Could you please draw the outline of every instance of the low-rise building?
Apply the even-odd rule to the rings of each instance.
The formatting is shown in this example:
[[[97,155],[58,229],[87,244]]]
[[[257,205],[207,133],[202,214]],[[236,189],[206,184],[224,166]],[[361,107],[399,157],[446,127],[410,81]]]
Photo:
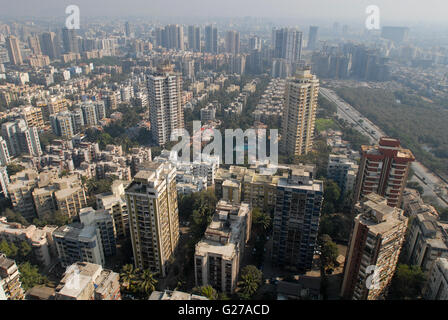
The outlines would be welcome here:
[[[111,270],[103,269],[102,265],[84,262],[77,262],[68,267],[60,283],[56,288],[55,296],[56,300],[121,300],[119,277],[119,275]]]
[[[327,178],[332,180],[337,183],[341,190],[341,192],[350,192],[354,187],[358,170],[358,166],[355,162],[351,160],[345,155],[334,154],[330,154],[327,169]]]
[[[72,264],[80,261],[93,263],[101,265],[104,265],[105,261],[101,238],[100,230],[95,226],[91,225],[85,226],[80,223],[74,223],[70,225],[60,227],[52,234],[55,242],[59,259],[64,267],[70,266]]]
[[[426,286],[424,290],[424,296],[426,300],[448,300],[448,259],[439,257],[435,262],[431,270],[430,276]]]
[[[174,291],[166,290],[162,292],[160,291],[153,291],[150,296],[148,300],[209,300],[208,298],[201,296],[193,294],[183,292],[175,290]]]
[[[229,293],[233,293],[236,288],[240,266],[240,261],[244,252],[245,245],[249,239],[251,226],[251,207],[246,203],[235,205],[220,199],[216,207],[216,212],[213,217],[212,221],[206,230],[203,239],[196,245],[194,262],[195,264],[195,274],[196,286],[204,286],[209,285],[223,292]]]
[[[0,241],[3,239],[10,243],[14,243],[18,247],[22,241],[26,241],[31,246],[34,256],[40,265],[47,266],[51,264],[55,250],[53,238],[53,234],[57,227],[53,226],[46,226],[42,228],[38,228],[33,225],[26,227],[18,223],[8,223],[6,217],[0,217]]]
[[[8,259],[4,254],[0,253],[0,289],[1,295],[8,300],[24,300],[24,291],[20,279],[20,274],[17,265],[14,260]]]

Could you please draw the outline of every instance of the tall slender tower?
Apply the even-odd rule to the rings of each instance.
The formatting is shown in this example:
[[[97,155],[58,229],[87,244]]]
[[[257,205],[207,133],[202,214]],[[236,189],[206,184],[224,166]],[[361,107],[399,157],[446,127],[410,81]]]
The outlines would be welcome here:
[[[318,27],[316,26],[310,26],[309,31],[307,48],[311,50],[315,49],[317,41],[318,31]]]
[[[240,50],[240,36],[239,32],[235,31],[227,31],[225,39],[225,42],[226,52],[234,54],[239,54]]]
[[[409,169],[411,164],[415,159],[411,151],[400,146],[399,140],[392,138],[382,137],[377,146],[361,146],[361,158],[354,195],[354,204],[363,197],[373,192],[385,197],[389,206],[396,207],[400,207],[402,200],[402,194],[406,185]]]
[[[21,53],[19,41],[16,37],[11,35],[7,38],[6,43],[7,48],[10,60],[11,63],[15,65],[19,65],[23,64],[23,61]]]
[[[130,230],[135,266],[142,269],[149,269],[153,272],[158,273],[163,277],[167,275],[168,261],[173,254],[178,244],[179,236],[178,205],[177,200],[176,177],[176,169],[168,162],[163,163],[155,162],[148,162],[143,165],[141,170],[136,174],[132,183],[125,190],[129,218]]]
[[[309,66],[301,70],[297,71],[295,77],[288,79],[286,86],[283,116],[281,151],[285,154],[291,156],[297,156],[305,154],[312,150],[315,122],[316,112],[318,103],[319,81],[316,76],[311,74]]]
[[[347,252],[344,270],[344,276],[341,290],[341,294],[344,298],[360,300],[376,300],[383,299],[395,271],[401,249],[404,241],[408,219],[403,214],[403,210],[398,208],[394,208],[387,205],[387,200],[379,195],[371,193],[356,204],[355,209],[356,217]]]
[[[73,53],[79,53],[78,42],[76,37],[76,33],[75,29],[62,28],[62,36],[64,49],[66,53],[72,52]]]
[[[217,28],[211,25],[205,27],[205,51],[209,53],[212,53],[217,54],[218,52],[218,41]]]
[[[164,145],[170,141],[172,133],[180,132],[178,130],[184,128],[184,121],[182,103],[181,99],[182,93],[182,78],[180,73],[173,72],[173,66],[167,62],[158,67],[157,72],[148,76],[148,91],[149,109],[151,125],[151,129],[153,140],[160,146]]]
[[[281,28],[283,29],[273,30],[274,58],[278,58],[285,59],[291,63],[297,62],[301,60],[302,48],[302,32],[295,29],[285,28]]]
[[[55,33],[51,32],[46,32],[41,35],[41,47],[43,54],[49,56],[51,60],[58,58],[60,53],[57,46],[56,41],[56,37]]]
[[[272,259],[273,263],[285,268],[294,268],[300,272],[305,272],[311,270],[314,252],[318,234],[319,222],[323,198],[323,181],[313,179],[315,169],[308,166],[291,166],[288,170],[288,176],[279,178],[276,188],[274,216],[273,223],[273,236]]]
[[[200,52],[201,50],[201,38],[200,27],[192,25],[188,27],[188,44],[189,48],[191,51]]]

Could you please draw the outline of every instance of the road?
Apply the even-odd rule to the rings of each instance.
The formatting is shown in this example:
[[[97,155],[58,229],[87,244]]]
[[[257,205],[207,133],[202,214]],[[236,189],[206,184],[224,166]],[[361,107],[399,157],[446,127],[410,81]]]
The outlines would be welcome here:
[[[352,106],[343,100],[331,89],[321,87],[320,91],[325,98],[334,103],[337,107],[337,116],[354,125],[355,129],[367,136],[372,144],[376,144],[382,136],[387,136],[382,130],[362,115]],[[412,164],[412,168],[415,173],[413,180],[417,180],[421,184],[424,189],[424,195],[434,198],[441,207],[448,207],[448,198],[445,193],[444,197],[441,197],[437,192],[441,190],[447,190],[448,185],[437,176],[418,161],[414,161]]]

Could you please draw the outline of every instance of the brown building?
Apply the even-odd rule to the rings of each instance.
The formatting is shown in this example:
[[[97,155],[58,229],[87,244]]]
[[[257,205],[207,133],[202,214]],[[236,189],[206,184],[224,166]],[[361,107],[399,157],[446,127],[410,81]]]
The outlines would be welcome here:
[[[401,249],[404,241],[408,219],[403,214],[403,210],[389,206],[386,199],[374,193],[370,193],[355,205],[356,217],[347,252],[344,270],[344,276],[341,291],[341,296],[347,299],[362,300],[376,300],[383,299],[395,271]]]
[[[354,195],[354,204],[365,196],[373,192],[385,197],[389,206],[396,207],[400,207],[402,200],[402,195],[405,188],[411,163],[415,160],[414,156],[410,150],[401,147],[399,140],[386,137],[382,137],[377,146],[367,146],[363,145],[361,148],[361,158]]]

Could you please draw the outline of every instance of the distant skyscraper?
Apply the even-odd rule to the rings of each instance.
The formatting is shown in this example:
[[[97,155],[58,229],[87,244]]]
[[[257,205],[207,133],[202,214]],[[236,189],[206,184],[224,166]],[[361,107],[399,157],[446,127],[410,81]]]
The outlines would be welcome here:
[[[22,56],[21,53],[19,40],[15,37],[11,35],[12,36],[8,36],[6,40],[6,44],[10,60],[11,63],[15,65],[19,65],[23,64]]]
[[[55,33],[51,32],[46,32],[48,33],[43,33],[41,36],[41,45],[42,53],[50,57],[51,60],[55,59],[59,57],[59,50],[56,41],[56,37]]]
[[[309,166],[291,166],[287,176],[279,179],[276,188],[276,196],[273,224],[273,235],[272,262],[282,267],[293,268],[300,272],[305,272],[311,269],[317,237],[321,210],[323,198],[323,182],[314,178],[314,168],[310,169]]]
[[[318,27],[316,26],[310,26],[308,40],[307,48],[311,50],[314,50],[316,47],[317,40],[318,34]]]
[[[42,53],[40,45],[39,37],[37,36],[30,36],[28,39],[29,46],[32,50],[35,55],[41,55]]]
[[[164,64],[158,67],[157,72],[148,76],[148,93],[149,109],[151,125],[151,130],[153,139],[159,146],[164,145],[170,141],[172,135],[176,130],[184,128],[184,123],[182,103],[182,79],[181,74],[173,72],[173,65],[168,64]]]
[[[188,45],[190,50],[193,51],[200,52],[201,50],[201,38],[200,27],[191,25],[193,26],[188,26]]]
[[[401,204],[403,191],[406,185],[409,171],[411,164],[415,159],[411,151],[400,146],[400,142],[397,139],[382,137],[377,146],[361,146],[361,159],[358,172],[356,186],[354,190],[354,199],[355,203],[370,193],[376,193],[387,198],[387,204],[392,207],[399,207]]]
[[[210,25],[205,27],[205,52],[217,54],[218,52],[218,35],[217,28]]]
[[[78,40],[77,38],[75,29],[62,28],[62,35],[64,51],[67,53],[71,52],[74,53],[79,53]]]
[[[391,40],[399,43],[407,40],[409,33],[409,28],[405,27],[400,27],[384,26],[383,28],[382,26],[381,37],[383,38]]]
[[[134,36],[133,31],[133,29],[129,22],[126,22],[125,25],[125,31],[126,37],[128,37],[129,38]]]
[[[403,210],[398,208],[393,208],[387,205],[387,200],[379,195],[372,193],[363,198],[355,207],[356,216],[348,247],[344,269],[344,276],[341,291],[341,296],[345,298],[359,300],[378,300],[384,298],[385,293],[391,281],[395,271],[401,249],[405,238],[406,228],[408,219],[403,214]]]
[[[153,272],[158,273],[163,277],[166,277],[168,263],[174,252],[178,244],[179,236],[179,225],[176,180],[176,169],[168,162],[150,162],[143,165],[141,169],[136,175],[132,183],[125,190],[128,211],[131,237],[135,267],[142,269],[149,269]]]
[[[239,32],[235,31],[227,31],[226,33],[225,40],[225,44],[226,52],[234,54],[239,54],[240,50],[240,36]]]
[[[275,30],[273,32],[274,58],[281,58],[286,60],[292,63],[301,60],[302,46],[302,32],[295,29],[284,28]]]
[[[260,37],[256,36],[251,36],[249,40],[249,50],[261,50],[261,47],[262,43]]]
[[[179,25],[167,25],[167,26],[159,31],[161,33],[160,37],[162,47],[164,47],[168,49],[173,49],[184,50],[184,40],[183,27]]]
[[[306,154],[312,149],[315,125],[316,112],[318,103],[319,81],[315,75],[312,75],[309,68],[304,68],[303,70],[299,70],[293,78],[288,79],[286,87],[283,117],[281,148],[284,154],[291,156],[297,156]]]

